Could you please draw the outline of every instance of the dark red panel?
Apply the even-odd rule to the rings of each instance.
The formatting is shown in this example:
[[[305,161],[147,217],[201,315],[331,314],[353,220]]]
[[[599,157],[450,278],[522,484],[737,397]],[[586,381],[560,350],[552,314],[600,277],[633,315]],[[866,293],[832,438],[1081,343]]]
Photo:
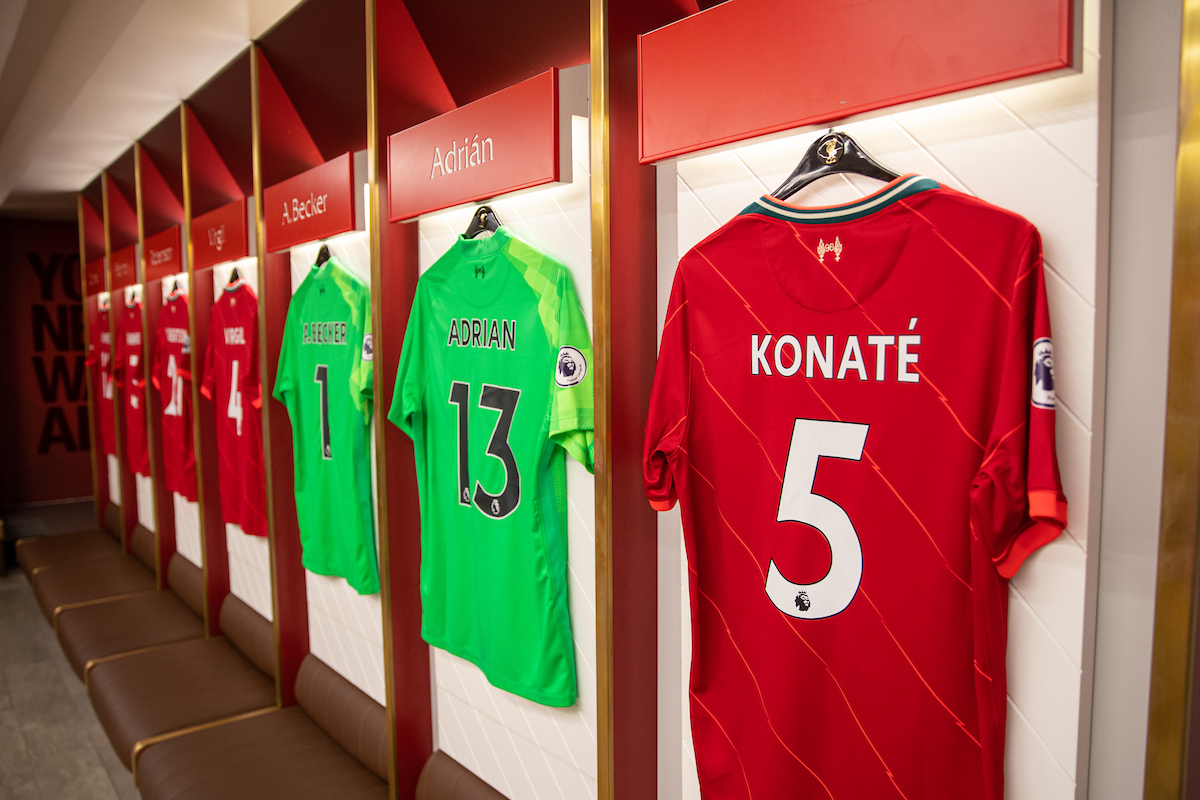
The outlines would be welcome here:
[[[148,440],[152,474],[154,478],[152,489],[155,500],[155,535],[157,543],[157,572],[162,588],[169,588],[167,569],[171,556],[176,552],[176,537],[174,507],[171,493],[167,490],[164,475],[161,396],[152,383],[153,350],[156,345],[159,316],[162,309],[162,293],[156,284],[143,294],[143,339],[145,343],[143,360]],[[174,228],[175,234],[174,252],[179,253],[179,228]],[[150,239],[145,244],[149,252]],[[169,235],[171,230],[163,233]]]
[[[307,170],[321,165],[325,160],[264,54],[260,51],[258,57],[259,111],[261,150],[261,177],[263,185],[270,186]]]
[[[84,256],[87,261],[102,259],[105,253],[104,225],[102,215],[98,210],[102,205],[94,205],[85,195],[82,204],[85,252]],[[102,282],[98,290],[104,290]],[[93,292],[89,287],[88,293]]]
[[[347,151],[355,152],[366,148],[367,114],[365,3],[360,0],[305,0],[259,40],[262,49],[325,160]]]
[[[460,0],[451,4],[440,0],[409,0],[407,7],[454,100],[461,106],[555,67],[564,68],[589,62],[589,0]]]
[[[188,131],[188,157],[193,217],[198,216],[243,198],[245,194],[229,169],[195,114],[188,107],[185,111]]]
[[[225,194],[221,200],[214,201],[205,199],[206,186],[197,187],[196,163],[192,162],[192,207],[194,213],[203,213],[238,196],[253,195],[253,151],[252,136],[251,51],[247,48],[187,100],[188,111],[195,116],[241,191],[231,195]],[[189,159],[192,158],[192,131],[189,127]]]
[[[780,0],[733,0],[640,37],[641,130],[640,159],[645,163],[777,131],[836,120],[861,112],[1071,66],[1071,0],[966,0],[954,3],[936,0],[902,3],[886,0],[814,5]]]
[[[183,195],[183,166],[182,133],[179,109],[177,107],[146,133],[139,141],[143,153],[147,155],[161,173],[170,194],[179,203]],[[175,222],[182,222],[182,208],[180,207],[179,217]],[[143,195],[144,201],[146,188],[143,183]]]
[[[307,594],[294,492],[294,468],[291,424],[286,408],[271,396],[277,373],[286,317],[291,298],[290,254],[285,252],[265,254],[263,261],[260,313],[264,315],[259,328],[265,332],[265,358],[260,373],[264,402],[265,446],[269,455],[267,481],[267,501],[271,508],[275,585],[277,602],[276,621],[279,643],[279,683],[284,705],[293,705],[295,679],[301,662],[309,651]]]
[[[378,130],[385,135],[399,131],[453,109],[456,105],[404,3],[400,0],[377,0],[376,11],[378,106],[377,112]]]
[[[656,359],[657,277],[656,183],[654,167],[638,166],[638,97],[636,48],[637,34],[674,21],[691,9],[683,3],[666,0],[609,0],[609,128],[610,256],[611,451],[607,462],[612,484],[611,539],[613,658],[614,795],[623,800],[650,800],[655,797],[657,764],[657,615],[657,517],[643,495],[641,463],[642,440]],[[727,44],[708,53],[709,70],[722,63]]]
[[[149,282],[157,280],[165,276],[179,273],[184,270],[181,243],[181,227],[175,226],[145,239],[143,245],[144,281]],[[154,326],[150,331],[157,331]],[[151,337],[146,341],[154,341]]]
[[[408,220],[425,213],[559,180],[559,127],[557,70],[552,70],[388,137],[389,220]]]
[[[242,258],[248,255],[248,223],[246,199],[241,198],[192,220],[191,231],[194,269],[199,270],[219,263]]]
[[[134,204],[136,197],[132,184],[129,188],[130,193],[126,194],[119,181],[106,172],[108,181],[107,202],[109,235],[111,249],[116,250],[136,244],[138,240],[138,230],[137,217]]]
[[[170,184],[146,150],[142,147],[141,154],[142,161],[140,174],[142,195],[143,227],[144,234],[148,236],[164,231],[173,226],[182,225],[184,218],[184,210],[181,200],[182,194],[176,195]],[[172,168],[182,170],[181,164],[173,163]],[[176,177],[181,186],[182,173]],[[178,117],[175,121],[178,128]]]
[[[137,268],[136,245],[130,245],[112,253],[109,259],[109,269],[110,273],[109,282],[110,289],[114,292],[126,286],[137,283]],[[121,302],[114,302],[114,308],[119,306]]]
[[[353,186],[353,165],[350,154],[346,153],[324,164],[265,189],[263,194],[264,236],[267,251],[271,252],[353,230],[355,226],[355,202]]]
[[[105,291],[104,259],[102,257],[87,263],[85,268],[86,282],[86,294],[90,296]]]

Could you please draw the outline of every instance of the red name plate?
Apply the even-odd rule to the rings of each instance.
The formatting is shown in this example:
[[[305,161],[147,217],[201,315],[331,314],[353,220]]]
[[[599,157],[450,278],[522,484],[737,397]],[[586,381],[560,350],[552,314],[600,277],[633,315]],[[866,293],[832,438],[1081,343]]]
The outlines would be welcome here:
[[[272,252],[353,230],[355,226],[354,214],[353,167],[351,155],[347,153],[323,164],[264,190],[264,222],[266,250]]]
[[[246,257],[248,253],[248,237],[246,200],[242,198],[201,216],[194,218],[191,227],[194,269],[202,269],[219,263]]]
[[[551,70],[388,137],[389,219],[395,221],[410,219],[426,213],[535,186],[556,182],[560,179],[558,93],[557,70]]]
[[[798,3],[787,0],[732,0],[639,37],[640,157],[646,163],[773,132],[841,119],[857,113],[1071,66],[1071,0],[962,0],[950,14],[939,0],[867,0],[851,3]]]
[[[183,261],[181,251],[181,230],[179,225],[145,239],[143,246],[144,267],[143,272],[145,281],[152,281],[183,271]]]
[[[135,284],[137,280],[136,269],[136,247],[132,245],[121,250],[112,253],[109,260],[110,270],[110,289],[114,291],[125,286]]]
[[[104,269],[104,258],[99,258],[86,264],[85,269],[86,295],[91,295],[96,294],[105,290]]]

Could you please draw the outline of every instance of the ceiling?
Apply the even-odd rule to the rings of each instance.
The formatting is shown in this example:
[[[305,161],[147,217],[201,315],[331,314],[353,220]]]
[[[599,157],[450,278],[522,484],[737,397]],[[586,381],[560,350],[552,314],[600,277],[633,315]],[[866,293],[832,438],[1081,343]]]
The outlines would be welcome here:
[[[300,0],[0,0],[0,215],[75,218],[75,193],[247,46],[296,6]]]

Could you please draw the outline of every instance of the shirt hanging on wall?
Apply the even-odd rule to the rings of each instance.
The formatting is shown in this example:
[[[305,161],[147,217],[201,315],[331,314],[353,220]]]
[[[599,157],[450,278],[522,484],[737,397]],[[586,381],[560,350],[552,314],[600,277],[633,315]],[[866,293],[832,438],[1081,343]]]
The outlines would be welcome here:
[[[115,455],[114,389],[112,339],[108,308],[103,308],[98,311],[90,330],[89,353],[86,364],[93,369],[93,391],[96,397],[97,441],[101,452],[108,455]]]
[[[167,296],[159,315],[151,381],[160,394],[162,409],[162,446],[164,469],[164,484],[167,490],[179,494],[191,502],[196,500],[195,459],[192,432],[191,373],[191,352],[188,328],[188,304],[186,296],[182,292],[176,291]]]
[[[589,335],[568,268],[500,228],[492,237],[480,240],[461,239],[420,278],[406,333],[389,419],[415,441],[422,524],[422,634],[427,642],[476,663],[494,686],[550,706],[569,706],[576,700],[576,673],[567,598],[565,452],[593,470],[593,386]]]
[[[296,501],[305,568],[318,574],[342,576],[362,595],[380,591],[372,514],[370,448],[370,420],[372,409],[372,347],[369,289],[332,258],[319,267],[314,265],[290,301],[273,396],[287,407],[292,424]]]
[[[220,463],[220,496],[224,522],[239,524],[246,534],[267,536],[265,480],[263,466],[261,403],[258,358],[257,298],[252,288],[242,279],[223,287],[220,296],[211,308],[209,332],[200,393],[213,403]]]
[[[129,471],[146,477],[150,474],[148,449],[146,435],[144,356],[142,328],[141,303],[136,301],[132,304],[124,304],[120,310],[117,325],[117,343],[114,358],[119,382],[123,390],[123,420],[125,429],[126,461]]]
[[[764,197],[690,251],[680,262],[666,315],[645,439],[645,488],[653,506],[662,511],[680,501],[688,557],[693,643],[690,716],[704,798],[804,797],[1002,800],[1006,697],[1005,669],[1007,581],[1032,551],[1055,538],[1067,522],[1055,455],[1053,363],[1038,232],[1019,216],[916,176],[905,176],[853,204],[805,209]]]

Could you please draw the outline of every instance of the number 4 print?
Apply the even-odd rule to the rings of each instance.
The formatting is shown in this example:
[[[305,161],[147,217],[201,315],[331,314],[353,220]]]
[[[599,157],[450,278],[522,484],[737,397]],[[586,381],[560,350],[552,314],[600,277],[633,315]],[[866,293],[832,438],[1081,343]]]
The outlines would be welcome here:
[[[784,577],[772,558],[765,587],[769,599],[783,614],[802,619],[821,619],[839,614],[849,606],[857,593],[863,570],[861,543],[852,522],[843,508],[835,502],[812,491],[820,458],[827,457],[861,461],[869,424],[803,419],[795,419],[782,487],[777,520],[801,522],[815,528],[826,540],[831,550],[831,565],[825,576],[813,584],[796,584]]]

